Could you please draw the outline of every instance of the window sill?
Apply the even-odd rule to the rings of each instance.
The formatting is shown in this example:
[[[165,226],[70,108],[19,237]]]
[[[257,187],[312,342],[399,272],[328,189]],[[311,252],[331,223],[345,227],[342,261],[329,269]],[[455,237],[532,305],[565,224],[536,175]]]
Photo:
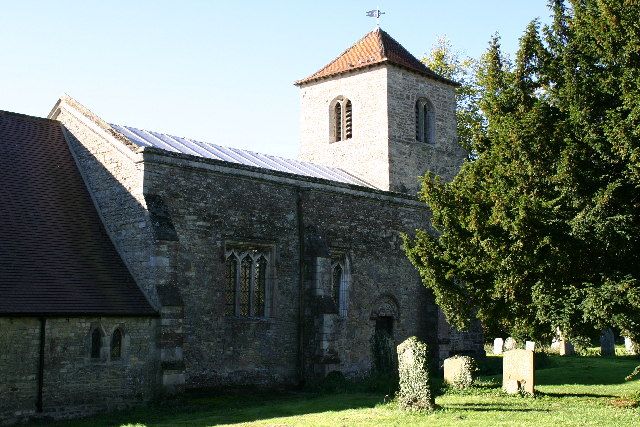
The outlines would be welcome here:
[[[230,316],[224,316],[223,319],[226,320],[238,322],[243,323],[269,323],[271,322],[271,318],[267,317],[250,317]]]

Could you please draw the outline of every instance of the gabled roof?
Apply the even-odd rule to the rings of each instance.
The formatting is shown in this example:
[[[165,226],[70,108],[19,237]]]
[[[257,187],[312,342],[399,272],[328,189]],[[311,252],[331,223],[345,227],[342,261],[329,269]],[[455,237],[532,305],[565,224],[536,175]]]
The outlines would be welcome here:
[[[86,315],[139,316],[156,315],[120,258],[105,230],[71,154],[59,122],[51,120],[0,111],[0,316],[41,315],[59,316]]]
[[[390,63],[440,81],[457,86],[457,83],[438,75],[410,53],[399,43],[383,30],[378,28],[367,34],[326,66],[304,79],[297,81],[295,85],[301,85],[348,72],[383,63]]]
[[[339,168],[332,167],[274,156],[236,148],[227,147],[186,138],[114,124],[109,125],[136,145],[142,147],[154,147],[173,152],[185,154],[232,163],[256,167],[308,177],[324,179],[342,183],[374,188],[372,185]]]

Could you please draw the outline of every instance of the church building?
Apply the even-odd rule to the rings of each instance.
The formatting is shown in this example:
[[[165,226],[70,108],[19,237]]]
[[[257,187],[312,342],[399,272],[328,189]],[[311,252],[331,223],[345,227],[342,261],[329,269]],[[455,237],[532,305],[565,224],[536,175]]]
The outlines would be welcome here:
[[[2,172],[0,226],[0,421],[42,414],[66,418],[148,401],[159,395],[224,386],[294,386],[321,379],[335,370],[349,377],[364,377],[405,338],[416,335],[428,343],[439,361],[454,354],[484,355],[480,327],[463,333],[450,328],[402,248],[401,234],[430,228],[430,211],[417,197],[421,175],[430,170],[448,180],[455,175],[467,155],[456,141],[455,83],[434,73],[380,28],[369,33],[319,71],[294,83],[299,88],[301,105],[299,158],[294,160],[111,123],[67,95],[58,100],[46,119],[0,111],[0,165]]]

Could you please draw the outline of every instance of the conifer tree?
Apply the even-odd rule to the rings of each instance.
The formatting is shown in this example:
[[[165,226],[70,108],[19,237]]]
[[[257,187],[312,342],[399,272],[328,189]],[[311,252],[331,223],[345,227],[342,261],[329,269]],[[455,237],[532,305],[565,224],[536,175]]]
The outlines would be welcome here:
[[[542,28],[536,20],[529,24],[521,38],[518,52],[512,63],[502,55],[499,37],[494,36],[477,69],[476,79],[479,90],[477,105],[480,117],[468,140],[475,157],[466,162],[450,184],[431,174],[425,175],[420,196],[432,210],[434,231],[418,230],[412,238],[405,237],[405,250],[450,321],[459,328],[467,327],[473,314],[479,317],[489,334],[503,332],[540,339],[548,339],[558,326],[573,339],[591,336],[604,327],[614,326],[636,341],[640,341],[640,25],[640,3],[611,0],[552,0],[549,5],[554,17],[551,24]]]

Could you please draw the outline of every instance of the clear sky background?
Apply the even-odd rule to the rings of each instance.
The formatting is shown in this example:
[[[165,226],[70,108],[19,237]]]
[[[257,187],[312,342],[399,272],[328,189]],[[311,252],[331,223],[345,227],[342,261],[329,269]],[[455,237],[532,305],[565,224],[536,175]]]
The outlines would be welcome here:
[[[292,83],[315,72],[375,27],[375,19],[366,17],[365,12],[379,6],[385,13],[380,26],[419,58],[429,51],[435,40],[443,35],[450,39],[455,49],[476,58],[486,49],[491,33],[500,32],[505,53],[514,53],[526,24],[536,16],[548,23],[550,13],[544,0],[521,0],[377,1],[373,0],[183,1],[72,1],[0,0],[0,109],[45,117],[60,95],[68,93],[108,122],[148,129],[220,144],[291,157],[297,154],[299,112],[297,88]]]

